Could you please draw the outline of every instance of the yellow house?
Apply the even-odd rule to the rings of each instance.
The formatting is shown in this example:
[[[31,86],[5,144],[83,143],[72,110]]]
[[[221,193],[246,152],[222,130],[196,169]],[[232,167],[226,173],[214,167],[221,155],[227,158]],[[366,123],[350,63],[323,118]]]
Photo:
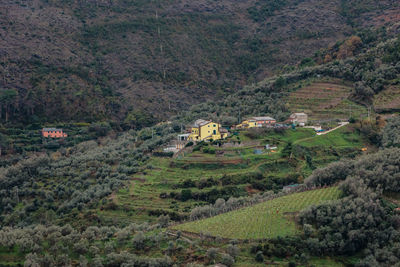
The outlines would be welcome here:
[[[240,128],[248,128],[261,127],[269,125],[272,125],[276,123],[276,121],[274,118],[268,117],[252,117],[245,120],[240,124],[235,127]]]
[[[191,128],[191,132],[188,138],[188,140],[194,141],[211,140],[218,140],[226,138],[228,136],[228,132],[227,130],[222,128],[220,124],[214,122],[201,119],[195,121]]]
[[[237,128],[252,128],[257,126],[256,122],[255,120],[247,119],[243,121],[242,122],[242,123],[238,125],[237,124]]]

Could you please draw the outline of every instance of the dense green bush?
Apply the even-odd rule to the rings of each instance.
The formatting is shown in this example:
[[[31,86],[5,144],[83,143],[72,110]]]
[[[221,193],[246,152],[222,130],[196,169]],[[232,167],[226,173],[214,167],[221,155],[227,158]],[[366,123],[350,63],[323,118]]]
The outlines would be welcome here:
[[[207,146],[203,148],[203,152],[206,153],[210,154],[214,154],[216,153],[216,149],[213,147],[209,147]]]
[[[152,153],[153,156],[160,157],[171,157],[175,154],[172,152],[156,151]]]
[[[400,116],[396,116],[396,117],[389,119],[386,125],[382,131],[382,146],[387,148],[392,147],[400,147]]]
[[[340,188],[344,191],[345,197],[335,202],[324,204],[304,210],[300,216],[300,221],[304,228],[304,232],[306,237],[305,241],[310,253],[317,255],[352,255],[363,252],[364,259],[360,262],[359,266],[372,263],[387,266],[392,265],[400,260],[400,255],[395,251],[400,244],[400,233],[398,232],[399,220],[398,216],[394,214],[394,205],[381,199],[383,193],[393,192],[400,193],[399,175],[400,171],[400,150],[397,148],[384,150],[377,153],[365,156],[355,161],[334,163],[323,169],[315,171],[307,181],[308,186],[327,184],[346,179]],[[385,255],[379,255],[385,250]]]

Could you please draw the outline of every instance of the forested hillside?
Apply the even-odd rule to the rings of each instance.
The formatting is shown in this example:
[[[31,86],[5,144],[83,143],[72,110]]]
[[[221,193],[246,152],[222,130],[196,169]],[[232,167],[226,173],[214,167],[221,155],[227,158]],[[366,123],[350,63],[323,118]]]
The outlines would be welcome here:
[[[1,120],[17,122],[74,121],[90,121],[104,119],[115,119],[129,127],[146,126],[206,99],[218,99],[237,90],[246,84],[261,80],[266,76],[281,71],[282,67],[296,65],[305,66],[328,61],[332,58],[344,59],[377,39],[364,29],[387,27],[380,33],[389,36],[398,32],[398,1],[349,1],[284,0],[274,1],[259,0],[243,1],[224,0],[220,1],[167,1],[117,0],[111,1],[37,0],[1,1],[0,6],[0,44],[1,62],[0,66],[1,110]],[[341,41],[359,32],[364,45],[353,49],[345,45],[339,53]],[[326,48],[334,54],[326,56],[327,52],[318,52],[315,59],[313,53]]]

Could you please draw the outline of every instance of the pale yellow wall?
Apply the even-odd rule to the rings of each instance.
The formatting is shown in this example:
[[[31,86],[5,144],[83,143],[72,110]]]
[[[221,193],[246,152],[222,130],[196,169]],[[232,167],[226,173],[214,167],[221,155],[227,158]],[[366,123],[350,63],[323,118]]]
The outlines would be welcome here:
[[[215,136],[219,135],[219,126],[221,126],[217,123],[212,122],[200,127],[200,136],[202,140],[207,139],[205,138],[209,139],[211,138],[215,140]],[[214,132],[215,130],[215,134],[214,136]],[[216,139],[220,139],[219,137]]]
[[[257,123],[255,122],[249,122],[248,126],[249,124],[248,128],[250,128],[257,127]]]
[[[252,128],[257,126],[256,122],[254,121],[255,122],[251,122],[247,120],[246,120],[244,121],[243,121],[241,125],[247,125],[244,127],[248,128]]]
[[[188,138],[190,140],[198,140],[199,132],[198,128],[194,127],[192,127],[191,133]]]

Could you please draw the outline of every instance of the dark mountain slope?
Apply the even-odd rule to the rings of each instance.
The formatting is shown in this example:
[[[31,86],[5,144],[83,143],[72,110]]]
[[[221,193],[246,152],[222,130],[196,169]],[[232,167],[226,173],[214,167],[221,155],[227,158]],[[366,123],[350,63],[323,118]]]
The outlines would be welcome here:
[[[386,14],[394,14],[399,5],[393,1],[343,1],[290,0],[268,1],[264,0],[180,1],[139,1],[116,0],[112,1],[35,0],[31,1],[1,1],[0,29],[1,81],[2,120],[20,121],[93,120],[114,118],[125,119],[126,124],[132,126],[145,125],[207,99],[220,98],[250,82],[257,81],[280,70],[282,66],[295,64],[305,57],[311,56],[321,48],[327,47],[353,33],[356,27],[370,27],[383,24],[394,25],[400,18]]]

